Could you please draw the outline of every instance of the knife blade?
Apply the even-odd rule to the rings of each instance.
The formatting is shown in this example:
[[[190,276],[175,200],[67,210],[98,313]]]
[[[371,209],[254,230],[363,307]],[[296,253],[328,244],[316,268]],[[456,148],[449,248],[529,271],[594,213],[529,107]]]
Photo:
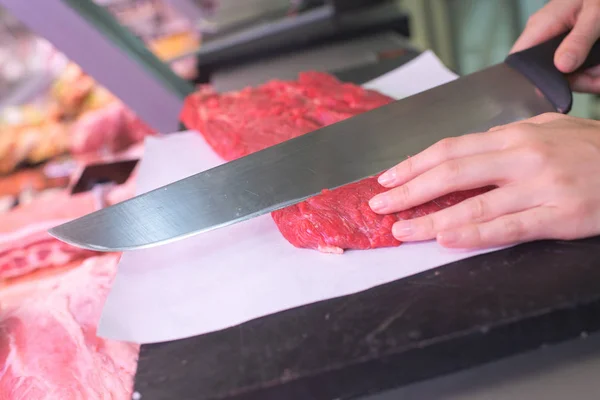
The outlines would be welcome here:
[[[51,229],[49,233],[59,239],[76,246],[99,251],[126,251],[164,244],[243,221],[302,201],[326,189],[333,189],[382,172],[408,156],[416,154],[443,138],[488,130],[492,127],[517,121],[551,111],[569,112],[572,96],[567,80],[553,65],[553,54],[565,35],[561,35],[543,44],[508,57],[505,62],[426,91],[345,120],[186,178]],[[583,67],[600,64],[600,48],[597,43]]]

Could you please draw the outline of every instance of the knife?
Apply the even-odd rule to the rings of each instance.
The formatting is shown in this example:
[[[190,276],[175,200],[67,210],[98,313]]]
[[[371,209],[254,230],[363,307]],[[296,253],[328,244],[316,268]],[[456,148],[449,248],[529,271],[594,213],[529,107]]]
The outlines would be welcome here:
[[[488,130],[492,127],[524,119],[547,112],[569,113],[572,103],[572,94],[566,77],[554,66],[553,56],[566,33],[537,46],[508,56],[504,62],[445,84],[312,132],[197,174],[53,228],[48,232],[60,240],[82,248],[100,251],[125,251],[155,246],[233,224],[300,202],[326,189],[333,189],[379,173],[393,166],[407,156],[416,154],[443,138]],[[581,70],[600,64],[600,42],[596,42]]]

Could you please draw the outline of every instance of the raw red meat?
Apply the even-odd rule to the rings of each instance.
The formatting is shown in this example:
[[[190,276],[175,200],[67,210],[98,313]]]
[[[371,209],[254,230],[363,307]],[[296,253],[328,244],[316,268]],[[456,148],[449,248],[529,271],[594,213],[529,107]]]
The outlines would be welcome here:
[[[16,208],[0,216],[0,399],[64,400],[87,399],[130,399],[138,352],[138,345],[102,339],[96,336],[96,328],[104,301],[116,270],[118,255],[103,255],[71,246],[49,236],[46,229],[96,210],[102,206],[101,193],[93,191],[73,196],[66,190]]]
[[[141,141],[147,136],[155,134],[156,133],[143,122],[130,110],[126,106],[119,102],[114,102],[102,108],[85,113],[75,122],[71,128],[71,133],[70,150],[73,154],[77,154],[93,152],[99,152],[107,150],[113,153],[121,151],[133,144]]]
[[[90,258],[58,273],[20,281],[3,288],[0,292],[0,390],[0,399],[22,400],[131,399],[133,381],[139,349],[137,345],[98,338],[95,333],[103,304],[116,270],[118,255],[105,255]]]
[[[126,135],[127,139],[125,146],[123,146],[118,150],[121,150],[127,146],[133,144],[142,142],[146,136],[154,135],[158,132],[151,128],[134,113],[133,111],[126,107],[124,107],[123,112],[124,121],[124,125],[122,135]]]
[[[0,215],[0,281],[9,278],[20,276],[38,269],[63,265],[71,261],[91,256],[92,252],[68,245],[51,237],[46,231],[50,228],[99,209],[99,202],[92,191],[70,197],[66,192],[52,197],[36,200],[25,206],[20,206],[8,213]]]
[[[71,129],[70,151],[75,154],[79,153],[92,152],[103,150],[103,147],[108,147],[117,140],[123,126],[123,106],[116,102],[97,110],[89,111],[81,116],[73,125]]]
[[[14,235],[10,235],[10,238],[0,237],[0,281],[10,278],[21,276],[36,270],[46,268],[64,265],[74,260],[80,259],[94,255],[96,253],[90,251],[75,247],[54,239],[46,233],[46,230],[56,225],[54,223],[43,228],[39,225],[31,229],[27,229]]]
[[[274,80],[256,88],[247,88],[238,92],[219,94],[206,87],[187,97],[181,115],[182,122],[189,128],[199,131],[219,156],[226,160],[232,160],[312,131],[320,127],[331,124],[373,108],[389,103],[392,99],[373,91],[363,89],[356,85],[342,83],[328,74],[314,72],[300,73],[298,81],[284,81]]]
[[[287,240],[296,247],[316,249],[322,252],[341,254],[346,249],[367,249],[397,246],[402,243],[392,236],[391,229],[393,224],[398,221],[411,219],[427,215],[458,203],[469,197],[485,192],[488,188],[453,193],[417,207],[397,213],[385,215],[376,214],[370,209],[368,202],[374,195],[384,192],[385,188],[378,184],[375,176],[332,190],[324,190],[321,194],[298,204],[273,212],[272,216],[280,231]]]
[[[256,88],[248,88],[235,93],[217,94],[206,86],[187,98],[181,116],[183,123],[189,128],[199,131],[218,155],[227,160],[235,159],[322,127],[386,104],[394,100],[388,97],[352,84],[342,83],[328,74],[312,72],[300,74],[298,81],[272,81]],[[391,235],[391,228],[394,222],[428,214],[457,203],[486,189],[456,193],[401,213],[382,216],[371,211],[368,202],[374,195],[385,190],[372,177],[332,191],[326,190],[321,194],[299,204],[271,213],[283,236],[295,246],[316,249],[325,252],[341,253],[345,249],[367,249],[400,245]]]

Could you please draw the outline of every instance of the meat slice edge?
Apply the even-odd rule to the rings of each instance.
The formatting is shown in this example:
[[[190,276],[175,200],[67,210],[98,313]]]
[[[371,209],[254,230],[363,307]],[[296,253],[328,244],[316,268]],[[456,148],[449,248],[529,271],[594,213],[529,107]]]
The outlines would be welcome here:
[[[426,203],[401,212],[383,215],[373,212],[368,203],[373,196],[388,190],[377,183],[376,177],[372,177],[332,190],[325,190],[320,194],[298,204],[275,211],[271,214],[279,230],[287,241],[299,248],[315,249],[327,253],[341,254],[346,250],[362,250],[398,246],[402,243],[393,237],[391,230],[394,223],[401,220],[407,220],[424,216],[452,206],[472,197],[490,191],[491,187],[455,192]]]

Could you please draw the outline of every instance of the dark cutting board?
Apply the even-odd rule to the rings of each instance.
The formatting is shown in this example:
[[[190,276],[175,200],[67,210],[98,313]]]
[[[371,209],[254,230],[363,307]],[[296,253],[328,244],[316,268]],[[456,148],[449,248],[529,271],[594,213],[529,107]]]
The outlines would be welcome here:
[[[264,317],[229,329],[193,338],[160,344],[142,346],[134,389],[146,400],[172,399],[185,400],[231,399],[240,400],[351,399],[477,365],[545,345],[583,336],[600,329],[600,237],[572,242],[535,242],[464,260],[352,295],[320,302]],[[361,83],[414,57],[414,52],[410,52],[393,61],[385,60],[386,68],[372,66],[340,72],[338,76],[346,80]]]

